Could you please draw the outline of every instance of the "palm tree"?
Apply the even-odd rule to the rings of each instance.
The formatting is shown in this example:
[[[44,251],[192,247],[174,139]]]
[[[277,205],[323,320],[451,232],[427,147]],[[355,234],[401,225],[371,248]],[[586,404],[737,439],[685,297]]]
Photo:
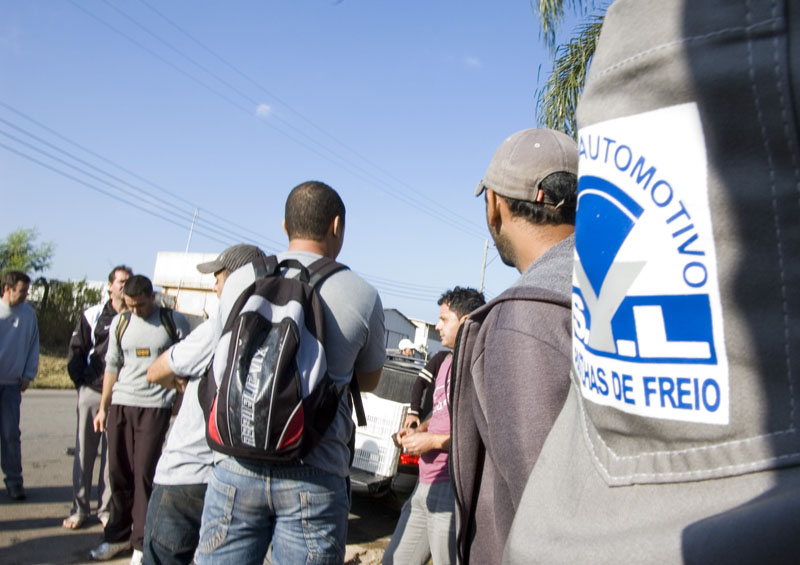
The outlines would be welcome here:
[[[575,112],[578,100],[583,88],[587,70],[596,46],[603,20],[607,2],[591,0],[537,0],[533,8],[537,13],[540,21],[542,38],[554,57],[553,67],[542,89],[537,91],[537,120],[542,126],[563,131],[573,137],[577,135]],[[565,44],[557,44],[556,36],[564,17],[565,7],[584,14],[585,20],[579,25],[574,34]]]

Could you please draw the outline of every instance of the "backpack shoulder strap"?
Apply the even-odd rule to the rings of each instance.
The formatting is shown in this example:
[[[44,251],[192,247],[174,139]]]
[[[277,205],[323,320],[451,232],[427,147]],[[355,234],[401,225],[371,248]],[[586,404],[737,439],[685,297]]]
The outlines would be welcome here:
[[[173,310],[167,307],[160,307],[160,318],[162,325],[169,336],[173,344],[177,343],[180,339],[174,319]]]
[[[223,327],[223,333],[230,331],[233,327],[240,312],[246,302],[254,292],[256,288],[256,284],[259,280],[279,273],[279,265],[276,256],[260,257],[253,261],[252,265],[255,281],[242,290],[232,306],[229,312]]]
[[[326,279],[335,273],[349,268],[345,265],[338,263],[334,260],[326,257],[322,257],[308,266],[309,279],[307,283],[315,289]],[[349,389],[356,415],[358,426],[362,427],[367,425],[366,417],[361,396],[357,377],[354,373],[350,380]]]
[[[314,288],[317,288],[323,281],[333,274],[342,270],[348,269],[348,267],[342,264],[338,263],[334,260],[326,257],[322,257],[308,266],[309,279],[308,284]]]
[[[115,330],[115,334],[118,344],[121,344],[121,340],[130,322],[131,316],[131,311],[126,311],[121,314],[117,326]]]
[[[352,399],[358,426],[362,427],[367,425],[366,417],[361,396],[357,377],[354,373],[350,381],[349,388]]]

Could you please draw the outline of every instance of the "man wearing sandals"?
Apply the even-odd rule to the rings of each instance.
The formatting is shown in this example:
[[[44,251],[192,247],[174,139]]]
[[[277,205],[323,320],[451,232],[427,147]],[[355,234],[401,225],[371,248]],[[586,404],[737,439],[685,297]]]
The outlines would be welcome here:
[[[122,291],[124,283],[133,275],[132,270],[123,264],[113,268],[108,278],[109,301],[88,308],[81,316],[70,339],[67,368],[70,377],[78,392],[76,436],[73,471],[73,505],[69,516],[63,521],[62,526],[67,529],[79,529],[89,516],[93,470],[99,447],[100,459],[97,517],[104,526],[108,522],[111,493],[108,472],[106,435],[94,430],[93,420],[100,405],[105,358],[108,347],[109,331],[112,319],[125,308]]]

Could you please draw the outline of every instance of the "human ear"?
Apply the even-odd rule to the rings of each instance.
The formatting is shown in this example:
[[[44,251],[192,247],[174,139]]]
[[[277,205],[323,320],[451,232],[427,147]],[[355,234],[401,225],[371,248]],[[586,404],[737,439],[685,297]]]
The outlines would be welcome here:
[[[487,188],[485,192],[486,216],[488,225],[498,231],[498,229],[502,223],[500,209],[503,199],[492,190]]]

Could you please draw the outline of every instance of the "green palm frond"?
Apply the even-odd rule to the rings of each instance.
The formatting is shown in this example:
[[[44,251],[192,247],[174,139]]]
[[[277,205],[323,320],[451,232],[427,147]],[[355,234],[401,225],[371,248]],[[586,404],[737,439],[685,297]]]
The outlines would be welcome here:
[[[565,10],[569,9],[577,14],[586,14],[588,10],[594,9],[598,2],[594,0],[530,0],[532,9],[537,13],[539,19],[541,36],[545,43],[551,53],[555,53],[557,49],[556,35],[564,16]]]
[[[569,42],[561,45],[556,49],[554,66],[543,88],[537,92],[537,121],[541,126],[563,131],[574,138],[577,133],[575,112],[579,98],[583,88],[587,71],[599,37],[604,15],[593,15],[589,22],[581,25]],[[547,1],[541,0],[540,4]]]

